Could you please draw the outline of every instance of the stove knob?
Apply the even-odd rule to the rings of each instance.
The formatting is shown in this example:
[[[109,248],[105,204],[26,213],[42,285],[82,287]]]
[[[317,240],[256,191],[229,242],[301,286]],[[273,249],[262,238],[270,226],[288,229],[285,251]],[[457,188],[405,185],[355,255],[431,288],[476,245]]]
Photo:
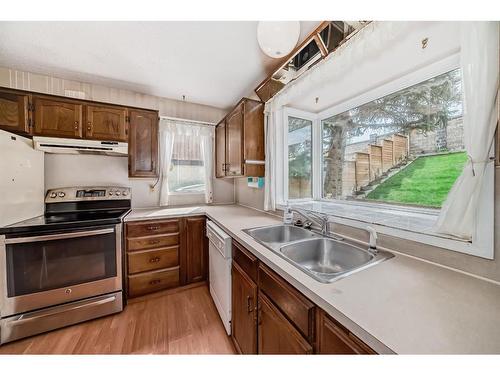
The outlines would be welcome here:
[[[129,195],[128,194],[128,193],[125,189],[123,192],[122,190],[122,195],[125,196]]]
[[[51,194],[50,192],[50,198],[56,198],[57,197],[57,193],[56,192],[52,192]]]
[[[120,196],[121,195],[120,191],[116,191],[115,194],[116,196]]]
[[[66,194],[63,192],[59,192],[58,195],[59,197],[63,198]]]
[[[109,191],[109,195],[112,196],[113,195],[113,191]]]

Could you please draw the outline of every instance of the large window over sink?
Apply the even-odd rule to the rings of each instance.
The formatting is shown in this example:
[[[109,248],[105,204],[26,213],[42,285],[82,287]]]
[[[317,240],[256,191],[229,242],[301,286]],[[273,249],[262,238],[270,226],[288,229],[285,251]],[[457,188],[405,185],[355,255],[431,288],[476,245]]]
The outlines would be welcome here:
[[[442,205],[455,181],[462,171],[467,158],[464,148],[464,142],[462,120],[462,103],[461,76],[459,68],[327,118],[321,121],[321,138],[322,146],[321,169],[322,198],[333,199],[359,200],[438,208]]]

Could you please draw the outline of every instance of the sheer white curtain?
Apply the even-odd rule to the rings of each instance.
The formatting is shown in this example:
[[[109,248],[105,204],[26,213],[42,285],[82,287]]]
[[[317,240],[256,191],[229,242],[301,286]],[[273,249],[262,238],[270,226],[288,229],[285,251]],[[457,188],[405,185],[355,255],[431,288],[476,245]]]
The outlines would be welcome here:
[[[168,176],[168,172],[171,165],[171,161],[174,142],[175,136],[175,127],[172,127],[169,121],[162,119],[160,122],[160,167],[161,165],[160,174],[160,195],[159,206],[167,206],[169,203]]]
[[[205,127],[202,132],[201,139],[202,154],[203,154],[205,170],[205,203],[213,203],[213,180],[214,174],[213,165],[214,155],[213,151],[214,135],[214,131],[213,127]]]
[[[276,208],[276,184],[277,180],[276,169],[276,112],[269,112],[266,105],[265,118],[265,153],[266,157],[265,162],[265,172],[264,195],[264,211],[274,211]]]
[[[499,22],[463,22],[461,26],[461,65],[463,88],[464,115],[463,120],[465,146],[469,159],[462,173],[454,184],[442,209],[436,225],[437,231],[471,240],[476,232],[478,216],[478,203],[486,170],[490,162],[489,158],[497,122],[496,103],[498,90],[499,60]]]
[[[171,166],[173,148],[176,137],[195,137],[200,140],[201,150],[203,156],[205,189],[204,198],[205,203],[212,203],[213,199],[213,157],[214,127],[210,125],[202,125],[188,121],[178,120],[162,119],[160,123],[160,141],[161,163],[160,179],[161,183],[160,190],[160,206],[164,206],[169,204],[168,174]]]

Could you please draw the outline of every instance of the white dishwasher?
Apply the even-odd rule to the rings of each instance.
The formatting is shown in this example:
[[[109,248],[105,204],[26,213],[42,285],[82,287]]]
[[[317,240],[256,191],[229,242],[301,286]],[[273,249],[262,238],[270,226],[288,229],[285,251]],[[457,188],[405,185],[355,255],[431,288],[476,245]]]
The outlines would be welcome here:
[[[207,220],[207,226],[206,231],[209,242],[209,276],[210,292],[225,328],[228,335],[231,335],[231,263],[232,259],[231,246],[231,237],[228,235],[212,221]]]

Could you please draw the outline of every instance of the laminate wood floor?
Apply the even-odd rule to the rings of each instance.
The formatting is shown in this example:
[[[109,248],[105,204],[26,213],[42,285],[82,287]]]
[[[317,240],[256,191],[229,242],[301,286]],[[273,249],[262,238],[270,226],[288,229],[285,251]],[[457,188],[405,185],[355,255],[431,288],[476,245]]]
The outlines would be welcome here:
[[[153,295],[129,301],[128,306],[121,313],[97,319],[0,346],[0,354],[235,354],[234,347],[224,328],[206,285],[202,285],[193,288]]]

